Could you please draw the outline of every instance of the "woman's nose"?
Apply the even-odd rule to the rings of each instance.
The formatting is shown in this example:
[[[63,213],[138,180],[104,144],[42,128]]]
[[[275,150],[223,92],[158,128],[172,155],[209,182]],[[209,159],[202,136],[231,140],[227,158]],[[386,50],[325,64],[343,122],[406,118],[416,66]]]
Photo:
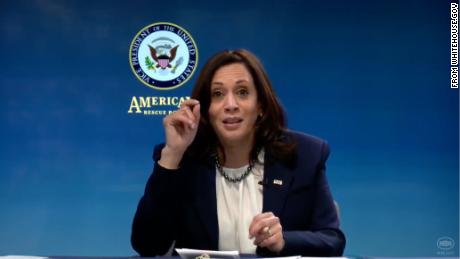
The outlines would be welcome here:
[[[228,94],[225,99],[225,104],[224,109],[229,112],[232,112],[238,109],[238,104],[236,99],[234,95],[232,94]]]

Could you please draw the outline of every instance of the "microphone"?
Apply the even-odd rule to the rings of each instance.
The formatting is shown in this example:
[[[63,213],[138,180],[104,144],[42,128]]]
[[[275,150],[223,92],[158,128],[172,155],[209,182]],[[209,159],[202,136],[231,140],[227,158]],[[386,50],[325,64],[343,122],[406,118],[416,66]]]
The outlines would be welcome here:
[[[269,181],[266,179],[264,179],[260,181],[259,180],[258,184],[266,187],[267,186],[269,185]]]
[[[270,185],[281,187],[283,184],[283,180],[279,179],[273,179],[273,181],[274,182],[270,183],[270,180],[266,179],[262,179],[264,180],[258,182],[258,184],[264,186],[264,187],[268,187]]]

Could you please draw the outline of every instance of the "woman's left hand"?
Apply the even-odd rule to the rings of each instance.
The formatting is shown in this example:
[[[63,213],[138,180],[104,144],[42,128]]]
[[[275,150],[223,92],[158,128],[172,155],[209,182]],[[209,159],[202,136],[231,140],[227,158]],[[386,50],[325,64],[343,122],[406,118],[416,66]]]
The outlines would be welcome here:
[[[262,213],[255,216],[252,221],[249,228],[249,239],[255,238],[254,244],[260,247],[264,247],[268,249],[273,252],[279,253],[284,248],[285,242],[283,235],[282,228],[278,217],[277,217],[271,212],[265,212],[267,213]]]

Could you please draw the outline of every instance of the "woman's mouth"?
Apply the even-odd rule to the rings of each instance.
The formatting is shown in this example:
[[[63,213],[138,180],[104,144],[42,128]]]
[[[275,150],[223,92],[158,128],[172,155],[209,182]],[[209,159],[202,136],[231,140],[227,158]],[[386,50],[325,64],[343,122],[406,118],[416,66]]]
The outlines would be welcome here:
[[[236,129],[240,126],[243,121],[243,119],[238,117],[228,117],[230,118],[226,118],[222,121],[225,129],[232,130]]]

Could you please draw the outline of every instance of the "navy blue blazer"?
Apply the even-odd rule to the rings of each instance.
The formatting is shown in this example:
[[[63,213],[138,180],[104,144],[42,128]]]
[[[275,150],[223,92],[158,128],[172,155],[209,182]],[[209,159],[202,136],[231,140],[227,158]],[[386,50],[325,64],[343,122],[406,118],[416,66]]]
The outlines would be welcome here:
[[[286,134],[297,142],[297,159],[294,167],[289,167],[275,160],[266,151],[264,169],[263,212],[273,212],[280,220],[286,245],[280,255],[325,256],[341,256],[345,246],[345,236],[339,228],[339,218],[329,188],[325,173],[325,163],[330,152],[326,142],[318,138],[300,133],[290,132]],[[212,250],[218,250],[218,223],[215,179],[216,170],[213,158],[204,163],[195,161],[184,156],[179,170],[169,170],[155,163],[154,170],[147,183],[144,194],[139,203],[132,225],[131,243],[134,249],[142,256],[153,256],[165,254],[175,239],[175,247]],[[261,256],[276,256],[267,249],[258,247],[257,254]],[[154,149],[154,162],[159,161],[163,144]],[[274,184],[272,180],[282,180],[282,185]]]

